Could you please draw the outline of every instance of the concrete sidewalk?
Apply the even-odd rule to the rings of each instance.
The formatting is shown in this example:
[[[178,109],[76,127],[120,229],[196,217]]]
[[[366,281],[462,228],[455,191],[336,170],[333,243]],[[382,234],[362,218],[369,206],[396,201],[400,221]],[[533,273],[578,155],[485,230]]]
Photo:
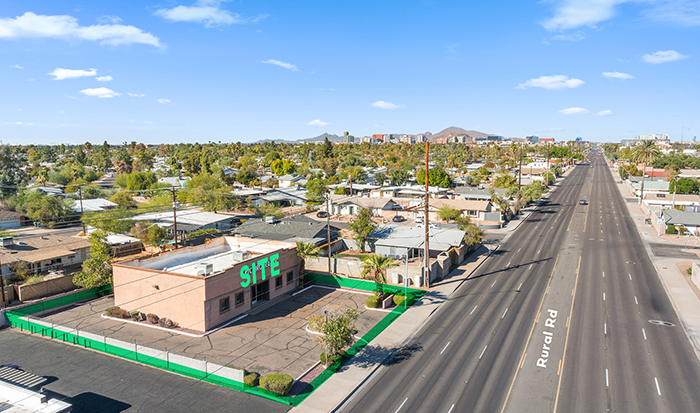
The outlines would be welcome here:
[[[430,291],[378,336],[359,353],[302,403],[290,411],[294,412],[317,413],[334,411],[354,394],[355,389],[364,386],[383,362],[410,341],[430,319],[437,309],[451,297],[454,292],[498,247],[501,243],[506,241],[517,227],[525,221],[535,207],[526,209],[517,219],[510,221],[506,227],[498,230],[489,230],[488,234],[494,234],[496,241],[502,237],[502,241],[488,242],[469,256],[463,263],[444,278],[432,286]]]
[[[691,285],[689,280],[682,274],[677,264],[685,262],[700,261],[697,256],[693,258],[673,258],[656,256],[652,250],[650,244],[657,243],[676,245],[684,241],[689,245],[696,245],[697,239],[687,240],[681,239],[677,236],[659,235],[656,226],[645,224],[645,220],[649,215],[635,202],[625,202],[632,218],[639,232],[648,254],[676,311],[683,328],[686,333],[698,359],[700,359],[700,298]],[[624,200],[631,197],[624,184],[618,183],[617,186]],[[616,170],[611,169],[616,182],[622,182]]]

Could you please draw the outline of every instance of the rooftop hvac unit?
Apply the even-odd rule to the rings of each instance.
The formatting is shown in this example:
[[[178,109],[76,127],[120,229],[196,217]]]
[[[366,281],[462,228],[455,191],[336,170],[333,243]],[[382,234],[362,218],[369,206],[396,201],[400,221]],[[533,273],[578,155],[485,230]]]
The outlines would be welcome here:
[[[209,263],[199,263],[195,264],[196,275],[203,276],[210,275],[213,271],[213,264]]]
[[[246,251],[234,251],[232,254],[234,261],[241,262],[239,261],[244,261],[250,258],[250,254]]]
[[[1,238],[0,239],[0,246],[5,247],[12,246],[13,244],[13,237],[3,237]]]
[[[277,217],[273,216],[267,216],[266,218],[265,216],[265,221],[267,224],[271,224],[278,223],[279,221],[279,219]]]

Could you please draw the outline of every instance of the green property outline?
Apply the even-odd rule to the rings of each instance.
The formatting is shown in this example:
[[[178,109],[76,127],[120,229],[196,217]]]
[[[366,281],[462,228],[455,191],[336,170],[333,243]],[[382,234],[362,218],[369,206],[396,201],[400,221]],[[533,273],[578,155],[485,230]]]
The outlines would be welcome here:
[[[406,291],[413,295],[414,299],[406,305],[397,306],[383,318],[344,353],[341,358],[315,378],[296,396],[281,396],[258,387],[251,387],[236,381],[199,370],[126,349],[32,322],[20,318],[40,312],[51,310],[78,302],[106,295],[112,292],[111,285],[85,290],[11,310],[5,312],[5,318],[10,326],[101,352],[146,365],[238,391],[254,395],[295,407],[301,403],[399,317],[418,299],[424,295],[427,291],[397,286],[383,285],[384,292],[399,293]],[[304,280],[310,284],[320,284],[372,292],[378,287],[374,282],[315,273],[307,273]]]

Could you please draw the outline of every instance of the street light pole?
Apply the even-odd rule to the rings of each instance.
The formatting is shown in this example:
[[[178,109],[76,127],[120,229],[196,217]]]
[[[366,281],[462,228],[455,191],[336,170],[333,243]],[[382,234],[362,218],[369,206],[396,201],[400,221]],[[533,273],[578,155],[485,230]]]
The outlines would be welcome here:
[[[425,147],[425,216],[425,240],[424,244],[425,255],[424,259],[425,261],[425,265],[424,274],[426,278],[425,281],[426,288],[430,288],[429,251],[429,176],[428,172],[429,166],[429,142],[426,140]]]
[[[331,248],[330,225],[330,195],[326,193],[327,209],[327,231],[328,253],[328,269],[329,275],[331,272]]]

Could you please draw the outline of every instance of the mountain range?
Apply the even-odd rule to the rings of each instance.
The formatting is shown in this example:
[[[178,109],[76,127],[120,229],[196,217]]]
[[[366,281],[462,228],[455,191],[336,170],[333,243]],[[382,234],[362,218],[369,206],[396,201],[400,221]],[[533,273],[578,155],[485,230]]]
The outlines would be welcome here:
[[[466,135],[477,139],[482,138],[492,135],[474,130],[467,130],[457,127],[451,126],[435,134],[428,132],[423,133],[429,137],[430,142],[440,138]],[[322,142],[326,137],[332,143],[338,143],[343,142],[343,137],[335,134],[324,133],[315,137],[293,140],[289,140],[267,139],[255,142],[256,143],[260,143],[272,141],[279,143],[309,143]]]

